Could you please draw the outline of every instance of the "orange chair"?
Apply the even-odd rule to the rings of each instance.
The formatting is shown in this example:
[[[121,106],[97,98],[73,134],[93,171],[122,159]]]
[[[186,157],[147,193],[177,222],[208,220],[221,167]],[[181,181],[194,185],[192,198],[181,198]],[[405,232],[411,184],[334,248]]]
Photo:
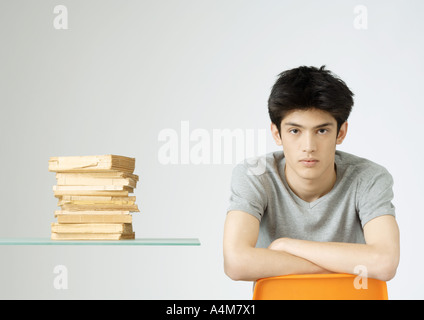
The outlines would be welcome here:
[[[256,282],[253,295],[253,300],[388,300],[387,286],[385,282],[380,280],[368,278],[362,279],[355,275],[347,274],[306,274],[304,275],[290,275],[273,277],[260,279]]]

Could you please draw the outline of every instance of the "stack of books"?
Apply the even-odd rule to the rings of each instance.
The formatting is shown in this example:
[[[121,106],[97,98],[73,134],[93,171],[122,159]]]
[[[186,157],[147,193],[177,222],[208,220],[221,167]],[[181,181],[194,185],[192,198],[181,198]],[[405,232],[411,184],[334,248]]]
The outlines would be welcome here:
[[[135,197],[128,195],[134,191],[139,177],[133,173],[135,168],[135,158],[113,155],[50,157],[49,162],[49,171],[56,172],[57,185],[53,186],[54,196],[58,198],[58,205],[62,209],[55,211],[56,222],[51,225],[51,240],[110,240],[135,239],[135,234],[132,227],[132,212],[139,212]]]

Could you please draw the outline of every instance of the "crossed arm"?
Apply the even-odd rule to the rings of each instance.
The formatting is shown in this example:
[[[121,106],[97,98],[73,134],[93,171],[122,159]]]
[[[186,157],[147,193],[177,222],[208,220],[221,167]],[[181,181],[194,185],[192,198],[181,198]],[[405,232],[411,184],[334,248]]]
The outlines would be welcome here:
[[[336,242],[320,242],[283,238],[275,239],[268,248],[255,248],[259,232],[259,222],[253,215],[240,211],[230,211],[227,216],[224,231],[224,271],[231,279],[236,280],[254,281],[260,278],[290,274],[327,273],[348,273],[353,274],[356,267],[360,265],[367,268],[368,277],[386,281],[394,278],[399,261],[399,232],[395,217],[388,215],[380,216],[369,221],[364,227],[365,244],[340,243]]]

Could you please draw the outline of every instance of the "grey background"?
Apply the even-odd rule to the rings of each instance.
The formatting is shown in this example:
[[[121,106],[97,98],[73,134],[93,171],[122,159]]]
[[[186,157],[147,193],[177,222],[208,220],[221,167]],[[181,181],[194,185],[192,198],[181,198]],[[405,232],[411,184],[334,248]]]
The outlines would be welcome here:
[[[0,1],[0,147],[0,186],[1,214],[0,237],[49,237],[57,202],[53,195],[54,174],[47,171],[50,156],[113,154],[135,157],[140,183],[135,192],[142,213],[133,217],[136,237],[198,237],[203,245],[196,247],[0,247],[0,298],[59,299],[93,298],[188,299],[251,299],[251,283],[230,281],[224,274],[222,266],[222,233],[229,193],[230,174],[234,164],[202,165],[161,165],[156,157],[162,142],[157,141],[159,132],[167,127],[179,131],[181,121],[190,121],[190,129],[201,128],[211,133],[213,129],[269,129],[266,101],[278,72],[301,65],[326,66],[345,80],[355,94],[355,106],[350,119],[348,136],[340,149],[368,158],[385,166],[395,178],[395,204],[401,232],[401,261],[396,278],[389,282],[389,297],[395,299],[422,299],[424,281],[419,275],[424,266],[421,232],[424,221],[421,199],[423,190],[422,111],[422,82],[424,49],[422,40],[424,3],[420,1],[216,1],[172,0],[145,1]],[[53,29],[53,8],[59,4],[67,6],[69,30]],[[58,290],[53,287],[55,265],[65,265],[68,270],[68,290]],[[360,4],[368,8],[368,30],[354,29],[354,7]],[[267,152],[277,150],[268,131]]]

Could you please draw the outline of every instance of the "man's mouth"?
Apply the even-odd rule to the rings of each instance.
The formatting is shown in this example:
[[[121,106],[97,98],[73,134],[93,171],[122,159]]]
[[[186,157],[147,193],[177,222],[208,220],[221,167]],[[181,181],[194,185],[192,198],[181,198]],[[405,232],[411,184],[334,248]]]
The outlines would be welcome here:
[[[312,159],[301,159],[299,162],[303,165],[307,167],[312,167],[316,165],[319,161],[320,160]]]

